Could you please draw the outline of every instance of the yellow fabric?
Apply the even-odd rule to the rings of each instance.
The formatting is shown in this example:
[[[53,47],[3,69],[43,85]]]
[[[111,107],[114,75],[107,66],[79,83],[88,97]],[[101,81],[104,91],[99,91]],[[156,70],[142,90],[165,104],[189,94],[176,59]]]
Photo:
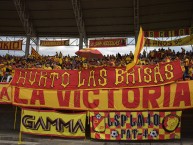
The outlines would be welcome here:
[[[146,140],[150,139],[155,140],[176,139],[180,139],[181,135],[180,131],[181,125],[180,120],[182,113],[182,111],[169,111],[165,112],[149,111],[147,111],[142,112],[118,112],[117,116],[117,112],[90,112],[90,129],[92,129],[91,136],[91,138],[95,139],[110,140]],[[153,130],[157,130],[157,135],[152,137],[151,133]],[[136,136],[129,134],[133,133],[133,130],[136,130],[137,132]],[[114,131],[118,134],[113,136],[112,131]],[[155,124],[157,119],[155,118],[159,118],[158,124]],[[165,128],[166,128],[171,132],[166,132]],[[140,115],[142,119],[138,119],[140,118]],[[120,117],[116,117],[118,116],[122,116]],[[146,134],[145,132],[146,129]]]
[[[59,64],[62,64],[63,60],[62,58],[59,58]]]
[[[3,76],[3,72],[1,68],[0,69],[0,76]]]
[[[135,46],[134,58],[133,62],[132,62],[127,65],[126,66],[126,71],[127,71],[136,65],[137,61],[138,61],[138,57],[140,53],[143,48],[144,44],[144,33],[141,27],[140,26],[140,30],[137,43],[136,48]]]
[[[28,107],[37,107],[50,108],[67,109],[74,110],[72,109],[85,110],[104,110],[108,111],[117,110],[128,110],[132,111],[141,110],[153,110],[184,109],[193,108],[193,81],[182,81],[184,82],[173,83],[166,86],[170,89],[166,92],[164,85],[155,87],[160,90],[160,95],[156,99],[158,106],[154,107],[151,105],[155,105],[150,102],[148,108],[143,105],[148,103],[144,99],[148,97],[147,95],[156,93],[152,86],[149,91],[150,94],[144,94],[144,90],[148,88],[146,87],[133,88],[137,91],[135,91],[131,88],[129,89],[128,94],[123,96],[123,92],[126,89],[118,89],[113,91],[111,95],[114,101],[109,98],[109,90],[104,90],[102,89],[95,93],[91,90],[79,90],[80,96],[76,96],[78,90],[67,91],[63,90],[60,96],[58,90],[43,90],[42,95],[40,96],[44,103],[41,103],[40,99],[36,99],[34,102],[33,93],[39,94],[37,90],[21,88],[19,90],[19,96],[13,95],[15,99],[13,99],[13,104]],[[124,105],[125,101],[131,102],[132,104],[134,98],[139,97],[139,103],[136,107],[131,107]],[[168,98],[170,96],[169,100],[168,105],[164,105],[164,100]],[[19,100],[24,99],[27,103],[18,102],[16,97],[19,97]],[[186,102],[178,100],[179,96],[182,99],[186,98]],[[13,92],[18,91],[18,87],[14,87]],[[173,102],[180,102],[180,104],[175,106]],[[69,100],[65,97],[67,92],[69,95]],[[113,103],[113,107],[109,107],[109,103]],[[62,99],[64,103],[65,101],[65,105],[60,101],[58,101]],[[88,104],[93,104],[92,107],[89,107]],[[134,94],[139,91],[139,94]],[[80,105],[75,105],[75,102]],[[168,96],[165,94],[169,93]]]
[[[11,73],[12,77],[13,75],[14,77],[15,69],[12,69]]]
[[[61,113],[52,111],[28,110],[23,109],[23,113],[22,114],[20,131],[28,133],[43,135],[47,135],[69,137],[84,137],[85,135],[85,127],[86,117],[86,113],[82,113],[68,114]],[[36,127],[34,126],[38,121],[38,119],[41,119],[42,125],[40,122],[40,126]],[[46,120],[49,120],[48,119],[52,121],[56,120],[55,125],[53,125]],[[31,126],[30,126],[30,122],[32,122],[35,124]],[[62,124],[62,122],[67,124],[66,125]],[[31,116],[35,118],[31,118],[28,116]],[[47,125],[45,127],[46,121],[47,123]]]
[[[3,75],[4,75],[6,71],[6,67],[3,67],[2,69]]]
[[[52,68],[50,67],[44,67],[45,70],[52,70]]]
[[[193,35],[192,35],[182,38],[170,41],[162,41],[156,40],[145,38],[146,44],[145,42],[145,46],[150,47],[158,47],[173,46],[179,46],[188,45],[192,45],[193,43]],[[184,51],[183,49],[182,47],[182,51]]]
[[[55,69],[60,70],[61,68],[62,67],[57,65],[55,68]]]
[[[189,59],[186,58],[185,61],[185,66],[189,66]]]
[[[190,66],[188,73],[191,77],[193,74],[192,75],[193,71],[193,68],[191,67]]]

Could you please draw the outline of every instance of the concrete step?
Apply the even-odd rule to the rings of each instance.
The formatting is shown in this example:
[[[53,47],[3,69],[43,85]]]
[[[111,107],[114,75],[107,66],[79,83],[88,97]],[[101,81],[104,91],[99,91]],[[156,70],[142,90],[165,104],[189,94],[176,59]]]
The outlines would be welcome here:
[[[130,141],[104,141],[100,140],[80,139],[69,139],[52,137],[44,136],[32,135],[26,134],[22,134],[22,140],[21,145],[193,145],[193,139],[191,138],[184,139],[184,137],[182,140],[164,141],[136,141],[138,142]],[[19,132],[15,131],[0,131],[0,145],[14,145],[18,144],[19,134]]]
[[[16,141],[4,140],[0,140],[0,145],[19,145],[17,144],[24,145],[40,145],[40,143],[32,142],[20,142]]]

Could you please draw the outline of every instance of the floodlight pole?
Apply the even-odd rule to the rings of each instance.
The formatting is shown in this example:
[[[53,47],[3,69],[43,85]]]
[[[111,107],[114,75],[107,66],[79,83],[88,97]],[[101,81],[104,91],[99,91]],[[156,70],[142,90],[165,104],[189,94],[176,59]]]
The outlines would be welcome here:
[[[19,16],[21,22],[23,26],[24,30],[26,34],[27,39],[26,46],[25,56],[27,57],[29,54],[29,50],[31,37],[37,37],[37,35],[32,23],[31,21],[30,23],[30,20],[28,12],[26,9],[26,4],[25,2],[27,1],[23,0],[13,0],[14,4]],[[37,43],[34,44],[38,45]],[[33,38],[32,42],[34,40]]]
[[[79,33],[80,38],[79,41],[79,49],[82,49],[83,47],[83,41],[85,44],[87,48],[88,46],[88,39],[86,35],[85,26],[83,18],[82,10],[80,2],[80,0],[70,0],[72,1],[72,5],[76,21]]]
[[[137,42],[139,31],[139,0],[133,0],[134,4],[134,26],[135,40],[135,44],[136,46]]]

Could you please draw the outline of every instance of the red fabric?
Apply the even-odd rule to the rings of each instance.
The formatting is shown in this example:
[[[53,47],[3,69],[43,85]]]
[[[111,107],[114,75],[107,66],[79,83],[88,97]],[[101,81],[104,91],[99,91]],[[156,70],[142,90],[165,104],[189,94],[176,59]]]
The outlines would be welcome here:
[[[81,57],[87,58],[88,59],[97,58],[101,59],[99,58],[103,58],[103,56],[101,52],[96,49],[82,49],[74,53],[77,55]]]
[[[122,68],[118,67],[101,67],[93,69],[81,70],[51,70],[29,69],[16,69],[15,74],[12,80],[11,84],[12,86],[29,88],[42,89],[68,90],[85,89],[108,88],[135,87],[151,85],[155,85],[155,86],[164,84],[168,84],[173,82],[182,78],[182,70],[180,65],[180,61],[175,61],[167,63],[161,63],[158,65],[152,65],[136,66],[131,70],[125,73],[125,67]],[[147,83],[145,80],[151,80]],[[173,74],[173,77],[170,75]],[[169,79],[165,77],[171,78]],[[162,82],[161,77],[163,80]],[[159,71],[159,73],[156,72]]]

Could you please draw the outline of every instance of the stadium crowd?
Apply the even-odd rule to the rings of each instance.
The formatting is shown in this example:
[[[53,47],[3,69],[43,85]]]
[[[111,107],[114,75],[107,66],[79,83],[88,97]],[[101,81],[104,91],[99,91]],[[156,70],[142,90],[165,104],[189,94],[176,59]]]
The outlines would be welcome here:
[[[120,55],[119,52],[116,56],[112,55],[109,55],[105,56],[101,59],[87,59],[82,57],[76,56],[62,56],[61,52],[59,55],[57,52],[55,56],[44,56],[38,57],[31,55],[30,54],[27,58],[23,56],[23,57],[7,55],[3,56],[0,56],[0,82],[9,82],[11,79],[13,75],[16,68],[28,69],[43,69],[47,70],[58,69],[71,70],[78,69],[78,70],[98,67],[109,66],[123,67],[132,62],[134,56],[131,50],[130,53],[126,55]],[[139,57],[138,65],[148,65],[155,64],[161,62],[168,62],[179,59],[181,60],[181,64],[183,72],[183,80],[192,79],[193,79],[193,52],[191,51],[186,51],[182,47],[180,52],[178,52],[172,51],[170,48],[166,49],[161,48],[157,50],[153,50],[148,53],[147,53],[145,49],[142,52]]]

